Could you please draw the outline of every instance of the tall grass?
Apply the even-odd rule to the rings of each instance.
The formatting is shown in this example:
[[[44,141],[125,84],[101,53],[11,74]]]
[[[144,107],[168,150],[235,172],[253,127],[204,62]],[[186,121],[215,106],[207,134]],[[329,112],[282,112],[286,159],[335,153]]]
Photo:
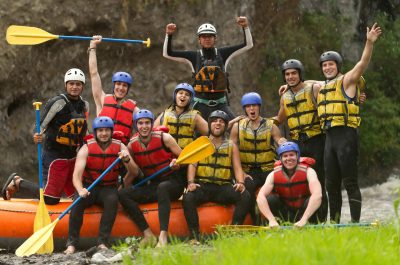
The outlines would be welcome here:
[[[398,264],[400,257],[400,249],[395,224],[376,227],[328,228],[293,230],[267,231],[250,234],[226,234],[220,235],[203,246],[192,246],[176,241],[165,249],[142,249],[135,253],[135,264],[202,264],[206,265],[259,264],[308,264],[342,265],[347,264],[374,264]]]

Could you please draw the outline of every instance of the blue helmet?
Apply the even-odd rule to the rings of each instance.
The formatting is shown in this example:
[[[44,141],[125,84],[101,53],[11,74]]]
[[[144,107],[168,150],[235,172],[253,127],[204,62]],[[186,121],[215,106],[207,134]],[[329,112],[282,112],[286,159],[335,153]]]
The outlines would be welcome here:
[[[130,88],[131,84],[132,86],[133,80],[130,74],[126,72],[117,72],[113,74],[112,79],[112,83],[114,84],[116,82],[123,82],[127,83]]]
[[[149,110],[145,109],[142,109],[140,110],[134,114],[133,119],[134,126],[136,127],[136,125],[139,119],[146,118],[151,120],[151,124],[153,125],[154,121],[154,117],[153,113]]]
[[[186,83],[179,83],[175,88],[173,92],[173,100],[174,104],[176,100],[176,95],[179,90],[184,90],[190,93],[191,99],[192,102],[195,95],[195,92],[193,88],[190,84]]]
[[[279,159],[280,159],[283,153],[291,151],[295,151],[297,153],[298,159],[299,161],[300,159],[300,150],[298,145],[296,144],[298,143],[288,141],[282,144],[278,147],[277,152]]]
[[[92,127],[93,131],[94,131],[99,128],[111,128],[113,131],[114,127],[114,123],[112,119],[106,116],[100,116],[96,118],[95,118],[92,124]]]
[[[261,97],[258,93],[254,92],[252,92],[244,94],[241,100],[241,104],[244,109],[246,105],[262,105],[262,101]]]

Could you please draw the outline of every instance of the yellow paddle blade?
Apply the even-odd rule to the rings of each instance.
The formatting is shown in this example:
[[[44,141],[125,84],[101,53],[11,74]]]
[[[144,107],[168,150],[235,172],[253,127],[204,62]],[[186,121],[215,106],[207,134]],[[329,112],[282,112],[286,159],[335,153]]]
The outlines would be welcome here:
[[[40,189],[40,198],[37,211],[35,216],[34,223],[34,232],[35,232],[48,225],[51,223],[51,220],[45,204],[44,201],[43,193],[43,189]],[[41,254],[45,254],[52,253],[54,249],[53,240],[52,234],[45,243],[36,253]]]
[[[16,45],[33,45],[42,43],[53,39],[57,39],[58,35],[51,34],[39,28],[35,27],[21,26],[16,25],[12,25],[8,27],[6,34],[6,39],[9,44]]]
[[[177,160],[177,164],[186,164],[195,163],[211,155],[215,152],[215,148],[213,144],[209,138],[205,136],[202,136],[197,139],[185,147],[182,151]]]
[[[37,253],[37,252],[47,241],[52,234],[53,230],[57,223],[58,223],[59,219],[58,218],[48,225],[37,231],[30,237],[16,250],[15,254],[20,257],[27,256]]]

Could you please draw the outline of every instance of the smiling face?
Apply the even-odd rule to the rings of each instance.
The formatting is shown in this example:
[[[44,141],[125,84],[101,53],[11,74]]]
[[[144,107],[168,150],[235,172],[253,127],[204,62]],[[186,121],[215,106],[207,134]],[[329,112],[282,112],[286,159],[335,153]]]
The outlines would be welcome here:
[[[115,82],[114,83],[114,91],[113,89],[114,94],[117,99],[123,99],[127,94],[129,88],[129,84],[124,82],[117,81]]]
[[[250,120],[254,121],[258,119],[260,114],[260,105],[256,104],[245,105],[245,110],[246,114]]]
[[[296,168],[298,159],[296,151],[290,151],[283,153],[281,156],[281,161],[284,167],[289,170],[292,170]]]
[[[335,61],[326,61],[321,64],[322,71],[326,79],[331,80],[329,79],[334,79],[338,74],[338,70],[337,65]]]
[[[81,94],[83,90],[84,84],[80,81],[72,81],[74,80],[66,82],[65,87],[68,95],[72,98],[77,99]]]
[[[216,118],[210,122],[210,131],[211,135],[216,136],[214,137],[219,137],[224,135],[226,127],[226,125],[225,121],[221,118]]]
[[[100,143],[106,143],[110,141],[112,136],[112,129],[110,128],[97,128],[96,131],[96,140]]]
[[[152,130],[152,120],[147,118],[141,118],[143,119],[139,119],[136,124],[138,132],[141,137],[145,138],[149,136]]]
[[[200,44],[202,48],[208,49],[209,48],[213,48],[215,44],[216,40],[216,36],[212,34],[201,34],[199,37],[199,44]]]
[[[289,69],[285,70],[285,80],[288,85],[288,86],[293,87],[300,83],[300,75],[298,70],[291,68],[293,69]]]
[[[176,106],[180,108],[185,108],[189,103],[190,105],[191,95],[188,91],[181,89],[182,90],[178,90],[175,97],[175,102]]]

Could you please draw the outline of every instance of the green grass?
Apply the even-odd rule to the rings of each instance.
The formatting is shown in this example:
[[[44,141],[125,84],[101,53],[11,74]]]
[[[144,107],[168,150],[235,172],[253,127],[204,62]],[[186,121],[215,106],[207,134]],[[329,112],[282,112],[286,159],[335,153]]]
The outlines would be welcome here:
[[[398,264],[400,257],[399,239],[395,225],[387,225],[376,228],[372,227],[329,228],[294,230],[266,231],[258,233],[246,234],[220,235],[200,246],[191,246],[176,240],[165,249],[142,249],[134,253],[134,264],[184,264],[225,265],[238,264],[242,265],[251,264],[305,264],[309,265],[316,264],[332,265],[355,264],[391,264]],[[130,264],[129,259],[125,259],[125,264]]]

